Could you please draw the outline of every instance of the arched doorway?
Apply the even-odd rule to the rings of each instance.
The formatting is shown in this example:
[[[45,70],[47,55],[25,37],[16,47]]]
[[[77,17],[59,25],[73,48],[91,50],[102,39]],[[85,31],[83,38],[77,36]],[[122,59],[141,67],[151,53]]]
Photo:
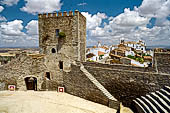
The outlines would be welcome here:
[[[53,47],[51,51],[53,52],[51,53],[56,53],[56,51]]]
[[[35,77],[26,77],[25,80],[27,90],[33,90],[37,91],[37,78]]]

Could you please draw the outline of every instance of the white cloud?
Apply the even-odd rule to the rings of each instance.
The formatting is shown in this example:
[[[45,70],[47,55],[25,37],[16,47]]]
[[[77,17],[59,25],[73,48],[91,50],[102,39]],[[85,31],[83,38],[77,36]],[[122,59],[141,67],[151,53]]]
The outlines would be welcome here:
[[[4,9],[4,7],[2,6],[0,6],[0,11],[1,13]]]
[[[38,46],[38,21],[36,20],[32,20],[26,25],[25,30],[26,28],[26,33],[23,32],[24,26],[22,25],[23,21],[21,20],[13,20],[15,21],[5,22],[0,23],[0,36],[1,34],[0,41],[1,39],[0,44],[0,46],[16,47],[23,46]]]
[[[155,17],[159,18],[168,17],[166,16],[170,15],[170,0],[145,0],[141,3],[143,4],[138,8],[135,9],[138,10],[141,15],[149,17]]]
[[[26,27],[27,33],[26,31],[27,35],[26,39],[28,40],[30,40],[34,41],[34,44],[35,42],[37,46],[38,44],[39,37],[38,34],[39,34],[38,31],[38,21],[36,20],[32,20],[26,25],[25,29]]]
[[[88,13],[85,15],[87,18],[88,38],[89,44],[88,42],[86,43],[90,45],[96,43],[96,45],[98,40],[99,40],[106,43],[107,44],[114,44],[118,43],[120,38],[125,38],[125,40],[130,41],[136,41],[140,39],[145,40],[148,45],[169,45],[170,41],[170,20],[167,19],[168,15],[170,18],[170,0],[143,0],[142,4],[138,8],[134,6],[134,10],[130,11],[130,9],[126,8],[125,8],[123,13],[115,17],[109,17],[107,18],[109,22],[108,23],[104,23],[104,26],[99,26],[103,23],[97,24],[92,24],[96,21],[92,19],[92,15]],[[154,26],[150,28],[147,28],[147,24],[150,24],[150,20],[152,17],[156,18],[156,21]],[[96,27],[91,27],[91,26],[95,26]],[[94,29],[89,29],[92,28]]]
[[[7,21],[7,19],[3,16],[0,15],[0,21]],[[4,9],[4,7],[2,6],[0,6],[0,14]]]
[[[27,29],[27,34],[32,35],[38,35],[38,21],[36,20],[31,20],[27,25],[25,28]]]
[[[4,17],[0,15],[0,21],[6,21],[8,20]]]
[[[108,18],[109,22],[108,24],[106,23],[104,23],[104,27],[101,27],[100,24],[96,25],[94,29],[88,29],[89,36],[92,39],[108,40],[107,44],[110,43],[118,43],[119,39],[123,37],[125,38],[128,37],[133,38],[128,34],[132,33],[133,34],[136,27],[142,26],[146,26],[148,24],[149,20],[149,18],[141,17],[138,12],[134,11],[130,11],[130,9],[125,9],[124,12],[116,17],[110,17]],[[88,17],[87,19],[87,25],[88,23]]]
[[[88,4],[86,3],[81,3],[77,4],[79,6],[83,6]]]
[[[86,17],[87,23],[86,22],[87,34],[87,38],[88,36],[87,41],[87,45],[93,45],[99,41],[101,37],[103,39],[106,34],[104,29],[102,28],[101,27],[102,23],[104,19],[107,19],[107,17],[105,13],[102,13],[98,12],[98,13],[93,15],[88,13],[89,12],[82,12],[82,14]],[[107,38],[108,37],[105,37],[105,41]]]
[[[107,34],[106,33],[104,29],[100,27],[96,27],[95,29],[90,31],[89,34],[90,36],[99,37],[103,37]]]
[[[15,20],[10,22],[4,23],[3,22],[0,26],[1,30],[1,32],[3,35],[16,36],[21,36],[25,34],[22,32],[23,28],[23,24],[22,26],[23,21],[21,20]]]
[[[139,39],[145,40],[147,44],[152,45],[158,45],[162,44],[167,45],[170,43],[170,22],[167,18],[170,14],[170,0],[143,0],[142,4],[138,8],[136,7],[131,12],[129,8],[125,8],[123,13],[115,17],[108,17],[105,13],[101,13],[99,12],[93,15],[87,12],[82,12],[82,14],[86,17],[87,21],[87,45],[92,45],[97,44],[98,41],[101,41],[102,43],[111,44],[116,44],[118,43],[120,38],[125,38],[125,40],[130,41],[134,40],[135,41]],[[24,27],[21,20],[16,20],[14,21],[8,22],[4,22],[0,23],[0,36],[1,34],[0,41],[0,45],[8,44],[33,45],[38,45],[38,22],[37,20],[33,20],[28,23],[25,27],[26,31],[25,34],[23,31]],[[60,9],[62,5],[61,0],[26,0],[26,5],[20,10],[33,14],[47,12],[52,12]],[[147,25],[152,17],[156,18],[156,21],[154,26],[150,28],[147,28]],[[106,20],[106,18],[108,22],[106,23],[102,20]],[[39,4],[44,4],[42,5],[37,5]],[[0,15],[0,19],[2,18]]]
[[[0,23],[0,36],[1,34],[0,41],[1,39],[0,44],[1,46],[5,46],[13,44],[16,44],[16,46],[21,43],[23,39],[21,38],[25,36],[25,33],[22,32],[23,28],[23,24],[22,26],[23,21],[21,20],[13,20],[15,21],[5,22]]]
[[[17,4],[19,0],[4,0],[0,1],[0,3],[6,5],[10,6],[15,5]]]
[[[98,13],[94,15],[90,14],[87,12],[82,12],[82,14],[86,17],[87,21],[87,29],[89,30],[96,29],[96,27],[100,26],[102,24],[102,20],[107,18],[106,14],[104,13],[102,13],[98,12]]]
[[[43,13],[58,11],[60,10],[62,5],[61,0],[25,0],[26,2],[25,6],[21,8],[22,11],[27,12],[32,14]]]
[[[130,11],[130,9],[125,8],[124,13],[121,14],[116,17],[112,20],[112,22],[120,26],[138,26],[145,25],[149,22],[149,18],[144,17],[140,16],[138,12],[134,11]]]

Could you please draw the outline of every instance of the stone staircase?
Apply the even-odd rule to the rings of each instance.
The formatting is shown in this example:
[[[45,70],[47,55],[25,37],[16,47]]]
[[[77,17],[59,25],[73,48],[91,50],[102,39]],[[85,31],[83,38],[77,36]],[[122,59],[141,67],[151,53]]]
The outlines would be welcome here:
[[[165,86],[165,87],[159,90],[160,91],[152,92],[150,93],[145,96],[141,96],[141,97],[134,100],[133,100],[134,102],[134,106],[135,104],[136,109],[133,109],[134,112],[143,111],[141,112],[148,113],[170,113],[170,88],[169,86]],[[136,107],[137,106],[139,107]]]
[[[104,86],[99,83],[96,78],[94,78],[92,74],[91,74],[84,68],[83,64],[80,64],[80,69],[90,80],[104,95],[108,98],[110,102],[109,103],[109,107],[111,107],[115,108],[116,106],[120,106],[117,104],[119,104],[118,100],[113,97],[104,87]]]

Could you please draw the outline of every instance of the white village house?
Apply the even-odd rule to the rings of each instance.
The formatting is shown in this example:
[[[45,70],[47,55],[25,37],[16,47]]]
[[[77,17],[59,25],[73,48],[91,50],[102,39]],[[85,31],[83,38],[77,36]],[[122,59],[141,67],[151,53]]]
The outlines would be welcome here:
[[[150,49],[149,53],[147,50],[146,52],[146,45],[144,41],[140,40],[136,42],[134,41],[129,41],[125,42],[123,38],[120,41],[119,45],[115,46],[116,45],[112,46],[111,45],[110,51],[113,57],[114,56],[118,56],[116,57],[120,56],[120,61],[128,61],[128,62],[125,62],[129,64],[129,63],[131,61],[132,62],[130,64],[135,66],[146,67],[152,62],[152,52]],[[140,58],[140,62],[136,60],[133,59],[135,58],[139,60]],[[143,58],[144,62],[142,64],[141,62],[143,61],[141,61]],[[133,56],[133,58],[129,58],[132,56]],[[128,59],[129,60],[131,60],[129,62]],[[151,56],[149,56],[150,54]]]
[[[86,55],[87,53],[87,60],[94,61],[96,62],[99,61],[104,58],[109,56],[109,52],[110,52],[108,47],[104,45],[103,47],[99,41],[97,46],[93,46],[92,48],[88,48],[87,51]]]
[[[123,40],[122,38],[120,43],[125,45],[125,46],[133,48],[137,51],[142,53],[146,53],[146,45],[144,41],[140,40],[136,42],[135,41],[131,41],[125,42],[124,39]]]

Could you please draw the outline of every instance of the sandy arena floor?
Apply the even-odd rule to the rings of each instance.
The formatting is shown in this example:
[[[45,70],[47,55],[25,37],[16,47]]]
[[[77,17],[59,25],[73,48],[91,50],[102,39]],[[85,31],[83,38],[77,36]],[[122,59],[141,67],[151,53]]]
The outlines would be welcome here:
[[[0,113],[116,113],[116,110],[112,109],[102,105],[88,101],[84,99],[74,96],[65,93],[49,92],[44,92],[24,91],[18,91],[14,92],[4,91],[0,91]]]

